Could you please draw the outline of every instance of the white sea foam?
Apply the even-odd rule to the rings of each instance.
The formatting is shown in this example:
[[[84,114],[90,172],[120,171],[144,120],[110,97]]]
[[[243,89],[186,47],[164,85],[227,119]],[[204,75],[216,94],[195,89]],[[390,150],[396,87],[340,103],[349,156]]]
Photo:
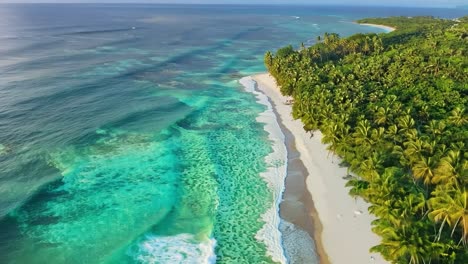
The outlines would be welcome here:
[[[257,102],[267,107],[267,110],[263,112],[257,117],[257,121],[265,124],[264,130],[269,133],[269,138],[272,142],[273,152],[268,155],[265,159],[268,167],[266,172],[261,173],[261,177],[264,178],[273,194],[274,204],[261,216],[265,223],[263,227],[256,235],[257,239],[265,244],[267,249],[267,253],[274,261],[282,263],[287,263],[282,244],[282,237],[279,227],[281,220],[279,216],[279,205],[281,201],[284,188],[287,169],[287,152],[285,142],[285,137],[279,126],[276,116],[270,103],[267,96],[260,92],[256,91],[256,82],[250,77],[244,77],[238,82],[244,86],[246,91],[255,94],[257,98]]]
[[[318,264],[319,262],[318,256],[314,250],[310,250],[316,248],[314,240],[310,236],[307,232],[297,227],[293,224],[284,220],[281,221],[280,228],[283,238],[283,247],[285,251],[286,256],[290,263],[297,263]]]
[[[214,264],[216,261],[215,249],[216,243],[216,239],[208,239],[200,243],[192,234],[180,234],[175,236],[162,236],[148,235],[140,242],[138,247],[134,252],[130,252],[129,255],[133,256],[138,263],[143,263],[154,264],[152,263],[165,264]]]

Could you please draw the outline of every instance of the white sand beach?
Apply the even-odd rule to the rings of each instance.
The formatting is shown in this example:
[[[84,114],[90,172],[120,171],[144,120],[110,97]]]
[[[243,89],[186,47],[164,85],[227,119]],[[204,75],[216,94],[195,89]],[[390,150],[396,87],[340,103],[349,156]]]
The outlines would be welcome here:
[[[328,152],[325,145],[321,143],[322,134],[317,131],[312,138],[303,130],[303,126],[300,120],[293,120],[291,114],[292,106],[284,104],[288,98],[281,95],[273,77],[266,73],[252,76],[252,80],[256,80],[258,89],[268,97],[273,105],[279,120],[294,136],[296,148],[308,174],[306,181],[307,189],[311,194],[314,206],[321,223],[321,241],[316,241],[319,250],[323,247],[324,252],[318,255],[327,255],[330,263],[339,264],[387,263],[380,255],[369,253],[369,248],[379,243],[379,237],[371,232],[371,221],[375,218],[367,212],[368,205],[360,199],[356,200],[348,195],[348,190],[345,186],[346,182],[343,178],[347,173],[347,168],[339,166],[340,160]]]
[[[387,32],[391,32],[395,30],[396,30],[396,28],[384,25],[375,24],[367,23],[357,23],[361,25],[362,25],[375,27],[383,29],[387,31]]]

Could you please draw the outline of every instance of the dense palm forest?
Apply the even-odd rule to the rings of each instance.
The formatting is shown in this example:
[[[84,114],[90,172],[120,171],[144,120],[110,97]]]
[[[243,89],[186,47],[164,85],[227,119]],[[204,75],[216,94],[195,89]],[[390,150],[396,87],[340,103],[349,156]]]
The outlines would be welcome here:
[[[317,44],[295,50],[290,46],[279,49],[275,54],[268,52],[265,56],[265,63],[269,71],[275,78],[283,94],[294,97],[293,116],[302,120],[304,129],[311,132],[318,130],[323,132],[323,142],[328,144],[329,150],[339,155],[352,174],[348,182],[351,195],[361,197],[371,204],[369,211],[378,218],[373,223],[372,230],[383,238],[380,243],[369,250],[382,254],[391,263],[468,263],[468,116],[466,111],[468,100],[468,16],[455,20],[446,20],[429,17],[394,17],[379,19],[365,19],[357,22],[388,25],[398,29],[388,34],[358,34],[344,39],[336,34],[327,34],[317,39]]]

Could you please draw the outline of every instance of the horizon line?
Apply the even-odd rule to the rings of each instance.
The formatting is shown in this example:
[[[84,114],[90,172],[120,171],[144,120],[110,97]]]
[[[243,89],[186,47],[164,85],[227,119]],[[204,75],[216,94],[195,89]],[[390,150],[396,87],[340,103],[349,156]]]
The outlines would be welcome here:
[[[182,5],[205,6],[319,6],[328,7],[326,6],[334,7],[338,6],[347,7],[388,7],[411,8],[418,8],[427,9],[432,8],[451,9],[459,7],[464,7],[464,5],[457,5],[443,6],[439,5],[429,6],[407,5],[398,5],[384,4],[380,5],[376,4],[357,4],[359,3],[351,4],[327,3],[319,4],[321,3],[296,3],[292,4],[286,3],[165,3],[143,2],[7,2],[9,1],[0,3],[0,5],[7,4],[55,4],[59,5],[76,4],[115,4],[138,5]]]

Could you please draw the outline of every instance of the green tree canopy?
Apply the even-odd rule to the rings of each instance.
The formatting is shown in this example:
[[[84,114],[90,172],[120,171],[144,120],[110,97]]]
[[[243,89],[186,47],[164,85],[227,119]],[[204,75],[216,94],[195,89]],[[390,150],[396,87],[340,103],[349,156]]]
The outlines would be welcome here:
[[[295,51],[291,45],[280,49],[275,53],[268,52],[265,58],[265,64],[280,86],[283,94],[294,97],[293,116],[303,121],[306,131],[321,130],[329,150],[337,153],[356,175],[348,183],[351,195],[362,197],[371,204],[369,211],[378,218],[373,224],[373,230],[383,238],[381,244],[373,247],[372,251],[381,253],[384,258],[394,263],[468,263],[468,115],[466,110],[468,106],[468,17],[450,20],[427,17],[365,18],[357,22],[388,25],[397,28],[393,32],[385,34],[358,34],[342,39],[338,34],[328,33],[318,38],[315,45]]]

